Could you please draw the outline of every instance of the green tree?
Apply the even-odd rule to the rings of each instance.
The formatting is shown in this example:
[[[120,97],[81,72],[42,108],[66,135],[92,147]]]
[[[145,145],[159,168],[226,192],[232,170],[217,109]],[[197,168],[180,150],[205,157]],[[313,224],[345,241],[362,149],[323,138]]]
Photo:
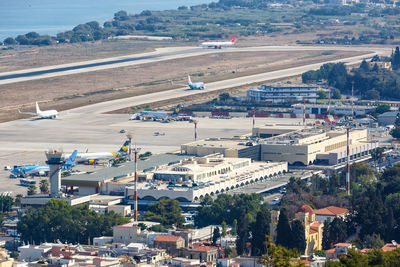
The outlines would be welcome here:
[[[4,213],[0,212],[0,230],[3,226],[5,217]]]
[[[368,263],[368,257],[366,257],[359,251],[353,250],[355,249],[349,249],[348,252],[346,256],[344,256],[340,257],[340,262],[336,262],[330,261],[326,262],[325,266],[328,267],[341,267],[350,266],[354,267],[359,266],[370,266]]]
[[[319,78],[319,73],[317,71],[311,70],[309,71],[308,71],[302,74],[302,81],[303,83],[307,83],[318,80],[320,77]]]
[[[363,70],[365,72],[371,71],[370,70],[370,68],[368,63],[364,60],[363,59],[362,63],[361,63],[359,68]]]
[[[121,11],[116,12],[114,15],[114,20],[121,21],[127,20],[129,19],[128,15],[126,11],[121,10]]]
[[[260,195],[256,194],[241,194],[235,195],[219,194],[215,200],[210,202],[205,205],[206,203],[201,202],[201,206],[197,209],[197,213],[195,216],[195,225],[199,227],[203,227],[209,225],[220,225],[224,221],[228,224],[232,224],[233,220],[238,218],[243,210],[249,217],[249,223],[254,223],[257,212],[260,210],[261,204],[260,206],[261,199]]]
[[[146,224],[142,223],[138,223],[138,225],[137,226],[141,228],[142,231],[147,229],[147,228]]]
[[[224,102],[230,99],[230,94],[228,93],[223,93],[219,95],[219,100],[222,102]]]
[[[222,225],[222,231],[221,236],[224,237],[227,235],[227,225],[225,221],[223,221],[221,225]]]
[[[279,220],[277,226],[277,236],[276,243],[286,248],[290,248],[291,238],[291,230],[289,222],[289,220],[287,212],[285,208],[284,208],[280,210]]]
[[[375,248],[379,249],[383,247],[384,245],[384,241],[381,239],[379,234],[375,234],[375,233],[371,235],[366,235],[363,240],[363,248]]]
[[[10,257],[14,259],[18,259],[19,255],[18,251],[13,251],[10,253]]]
[[[383,147],[379,147],[377,148],[373,150],[372,150],[371,154],[371,158],[373,159],[375,165],[375,169],[377,166],[377,160],[378,162],[380,158],[381,159],[384,156],[383,151],[384,153],[384,149]]]
[[[34,242],[37,244],[44,242],[54,242],[58,239],[62,242],[87,244],[92,238],[97,236],[112,235],[112,226],[123,224],[129,222],[129,219],[117,214],[110,212],[106,214],[100,215],[89,209],[88,205],[84,205],[73,207],[69,205],[66,201],[58,199],[51,199],[44,207],[28,209],[17,225],[18,232],[21,233],[21,239],[26,242]]]
[[[246,242],[248,241],[249,237],[249,225],[248,218],[245,213],[244,211],[243,211],[238,219],[238,223],[237,232],[238,233],[236,241],[236,250],[238,255],[243,255],[245,251],[246,247]]]
[[[370,100],[378,100],[380,99],[380,95],[379,91],[378,91],[374,89],[369,89],[371,90],[366,91],[365,95],[365,99]]]
[[[375,110],[376,113],[378,114],[382,114],[386,112],[390,111],[390,106],[386,104],[381,104],[383,105],[378,105]]]
[[[327,97],[327,93],[324,91],[320,90],[316,93],[318,94],[318,99],[326,99]]]
[[[215,227],[213,231],[213,235],[212,238],[213,244],[217,244],[216,243],[221,236],[219,227]]]
[[[330,247],[335,244],[340,242],[344,242],[346,240],[347,236],[347,228],[346,224],[343,220],[343,219],[337,217],[329,224],[325,226],[329,228],[329,232],[328,243],[331,244]]]
[[[232,224],[231,234],[232,236],[236,236],[237,234],[237,219],[234,219],[233,223]]]
[[[397,127],[393,129],[389,132],[392,137],[396,139],[400,139],[400,127]]]
[[[376,64],[378,63],[375,63],[372,69],[372,71],[376,72],[380,72],[378,71],[380,70],[378,65]]]
[[[178,201],[174,199],[162,199],[156,203],[148,206],[148,210],[145,215],[145,220],[159,222],[164,225],[174,225],[177,227],[182,227],[185,220],[182,214],[182,210],[179,205]]]
[[[303,254],[305,252],[306,244],[305,233],[305,229],[301,221],[297,220],[293,220],[292,222],[291,231],[291,248],[295,248],[300,252]]]
[[[30,185],[28,188],[27,195],[35,195],[36,193],[37,188],[36,187],[35,185]]]
[[[252,255],[255,256],[261,256],[261,255],[266,253],[265,248],[266,236],[269,235],[269,227],[271,219],[271,215],[269,206],[267,205],[263,205],[261,209],[257,214],[256,220],[252,228],[252,248]]]
[[[223,253],[224,253],[225,258],[229,258],[230,254],[232,253],[232,249],[228,246],[227,245],[224,249]]]
[[[313,253],[317,256],[322,257],[326,257],[326,254],[324,250],[317,250]]]
[[[39,188],[41,193],[45,194],[49,193],[49,184],[47,180],[44,179],[40,181]]]
[[[300,256],[299,252],[295,250],[289,250],[282,246],[273,244],[271,241],[269,235],[266,238],[266,247],[267,253],[262,256],[262,262],[263,266],[270,267],[298,267],[305,266],[304,262],[300,261],[299,262],[295,259]]]
[[[3,41],[4,45],[13,45],[17,44],[17,43],[14,38],[10,37],[7,38]]]
[[[393,69],[396,70],[400,68],[400,51],[398,45],[395,49],[395,51],[393,55],[392,56],[391,62],[392,64]]]
[[[30,32],[24,35],[29,39],[36,39],[40,38],[40,35],[36,32]]]
[[[4,213],[6,212],[10,212],[13,204],[14,204],[13,198],[9,196],[0,196],[0,212]]]
[[[325,250],[331,249],[332,244],[331,244],[329,228],[329,224],[327,221],[324,225],[323,230],[322,247]]]
[[[208,195],[207,195],[202,199],[200,204],[203,206],[212,205],[213,201],[212,197]]]
[[[339,89],[333,89],[332,92],[332,99],[341,99],[341,97],[342,97]]]

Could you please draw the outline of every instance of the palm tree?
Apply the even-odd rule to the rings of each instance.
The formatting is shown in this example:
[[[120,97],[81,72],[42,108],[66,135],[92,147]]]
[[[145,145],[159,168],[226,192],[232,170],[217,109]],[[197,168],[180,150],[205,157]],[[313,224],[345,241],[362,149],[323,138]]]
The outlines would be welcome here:
[[[36,191],[37,189],[35,185],[30,185],[28,188],[27,195],[32,195],[36,194]]]
[[[49,193],[49,184],[47,180],[41,180],[40,183],[40,187],[39,185],[40,192],[44,194]]]

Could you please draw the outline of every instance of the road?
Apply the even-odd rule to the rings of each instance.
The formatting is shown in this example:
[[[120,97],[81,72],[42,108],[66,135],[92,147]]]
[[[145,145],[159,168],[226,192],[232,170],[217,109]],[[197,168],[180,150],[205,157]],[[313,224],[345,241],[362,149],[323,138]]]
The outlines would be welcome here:
[[[259,47],[231,48],[221,50],[207,49],[196,47],[180,47],[160,48],[155,51],[151,52],[101,59],[65,64],[7,72],[0,73],[0,85],[54,77],[96,71],[142,64],[182,58],[198,56],[214,53],[237,52],[249,52],[262,51],[267,52],[290,51],[298,51],[315,50],[324,51],[330,50],[359,51],[366,52],[373,51],[374,54],[390,54],[390,48],[380,47],[358,47],[336,46],[263,46]]]

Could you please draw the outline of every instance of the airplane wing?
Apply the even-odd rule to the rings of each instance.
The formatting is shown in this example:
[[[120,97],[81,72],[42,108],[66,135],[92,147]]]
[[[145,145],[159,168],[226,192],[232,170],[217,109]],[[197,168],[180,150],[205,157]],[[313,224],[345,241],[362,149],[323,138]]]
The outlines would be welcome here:
[[[37,114],[38,113],[26,112],[21,112],[18,108],[18,112],[21,114],[33,115],[36,116]]]
[[[176,85],[183,86],[187,87],[189,85],[187,84],[179,84],[175,83],[171,80],[169,80],[172,85]]]

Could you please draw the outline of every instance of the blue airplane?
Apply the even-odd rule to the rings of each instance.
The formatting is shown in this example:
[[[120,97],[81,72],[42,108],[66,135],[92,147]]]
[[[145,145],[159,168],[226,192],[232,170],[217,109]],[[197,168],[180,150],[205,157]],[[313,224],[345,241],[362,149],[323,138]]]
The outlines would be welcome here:
[[[14,166],[14,169],[11,171],[10,178],[22,177],[26,177],[29,175],[38,175],[42,176],[46,175],[49,171],[49,165],[25,165],[23,166]],[[75,150],[74,151],[71,155],[63,165],[63,170],[69,170],[76,165],[76,156],[78,152],[79,151]]]

